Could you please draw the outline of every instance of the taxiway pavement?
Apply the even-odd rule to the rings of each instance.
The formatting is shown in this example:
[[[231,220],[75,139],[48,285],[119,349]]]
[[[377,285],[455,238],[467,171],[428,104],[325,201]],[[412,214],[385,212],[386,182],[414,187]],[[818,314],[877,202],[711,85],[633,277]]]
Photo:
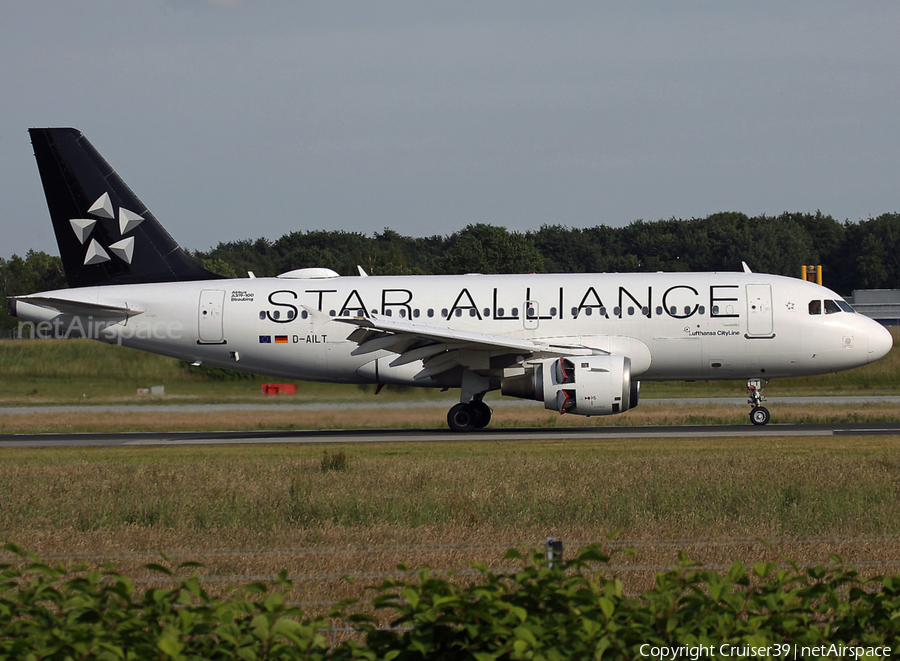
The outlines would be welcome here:
[[[279,431],[89,433],[20,434],[0,435],[0,447],[105,447],[258,444],[344,444],[412,442],[519,442],[659,438],[685,439],[738,437],[819,436],[900,435],[900,423],[827,425],[805,424],[772,424],[762,427],[746,425],[621,427],[617,426],[598,427],[487,429],[466,433],[455,433],[448,430],[321,430]]]
[[[102,405],[86,404],[0,407],[0,416],[9,414],[94,412],[98,413],[171,412],[202,413],[220,411],[301,411],[363,409],[396,409],[449,408],[459,400],[447,398],[443,399],[408,400],[365,400],[325,402],[255,402],[199,404],[167,403],[153,403],[152,399],[140,404],[106,404]],[[900,405],[900,396],[872,396],[804,397],[766,397],[767,406],[774,410],[780,404],[843,404],[888,403]],[[640,406],[707,405],[717,404],[747,407],[747,396],[739,397],[640,398]],[[492,407],[515,407],[536,406],[536,402],[529,400],[499,399],[486,398],[486,402]]]

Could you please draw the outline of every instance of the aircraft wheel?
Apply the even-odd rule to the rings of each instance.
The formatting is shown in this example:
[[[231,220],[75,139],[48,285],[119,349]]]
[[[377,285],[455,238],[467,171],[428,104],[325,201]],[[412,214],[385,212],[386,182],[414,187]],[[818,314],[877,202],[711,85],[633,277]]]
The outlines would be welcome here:
[[[470,404],[475,414],[474,429],[481,429],[487,426],[490,422],[492,414],[492,410],[485,402],[474,401]]]
[[[766,425],[770,420],[770,413],[765,407],[757,406],[752,409],[750,413],[750,419],[753,424],[759,426]]]
[[[448,413],[447,420],[450,429],[455,432],[468,432],[475,428],[478,417],[474,408],[469,404],[460,403],[453,406]]]

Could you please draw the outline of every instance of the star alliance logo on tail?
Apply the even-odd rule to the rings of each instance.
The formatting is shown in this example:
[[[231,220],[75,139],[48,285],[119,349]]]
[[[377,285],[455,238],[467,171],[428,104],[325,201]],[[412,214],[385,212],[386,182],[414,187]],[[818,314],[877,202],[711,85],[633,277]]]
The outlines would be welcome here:
[[[69,219],[70,224],[80,243],[84,244],[90,238],[84,261],[85,266],[103,263],[111,259],[110,255],[98,241],[90,236],[97,222],[97,218],[115,220],[116,216],[108,193],[103,193],[87,211],[93,218]],[[121,206],[118,211],[118,218],[119,234],[123,236],[138,226],[145,218]],[[128,264],[131,264],[134,250],[134,237],[127,237],[109,245],[108,250],[114,255]]]

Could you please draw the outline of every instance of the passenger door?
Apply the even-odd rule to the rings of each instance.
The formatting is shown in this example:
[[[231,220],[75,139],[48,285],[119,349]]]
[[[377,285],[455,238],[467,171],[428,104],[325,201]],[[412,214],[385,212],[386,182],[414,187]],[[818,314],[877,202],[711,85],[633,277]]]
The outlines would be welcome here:
[[[200,294],[198,316],[198,344],[225,344],[224,334],[223,311],[225,294],[225,290],[202,290]]]
[[[747,300],[747,336],[765,338],[774,337],[771,284],[746,284]]]

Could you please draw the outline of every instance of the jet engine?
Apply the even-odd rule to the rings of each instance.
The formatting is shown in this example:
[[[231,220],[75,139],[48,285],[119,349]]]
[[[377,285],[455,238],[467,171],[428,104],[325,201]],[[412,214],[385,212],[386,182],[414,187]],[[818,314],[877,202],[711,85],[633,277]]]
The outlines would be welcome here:
[[[631,359],[620,355],[595,355],[544,359],[533,362],[525,368],[525,373],[507,377],[501,380],[501,391],[503,395],[543,401],[547,409],[587,416],[617,414],[637,406],[639,397],[639,381],[631,380]]]

